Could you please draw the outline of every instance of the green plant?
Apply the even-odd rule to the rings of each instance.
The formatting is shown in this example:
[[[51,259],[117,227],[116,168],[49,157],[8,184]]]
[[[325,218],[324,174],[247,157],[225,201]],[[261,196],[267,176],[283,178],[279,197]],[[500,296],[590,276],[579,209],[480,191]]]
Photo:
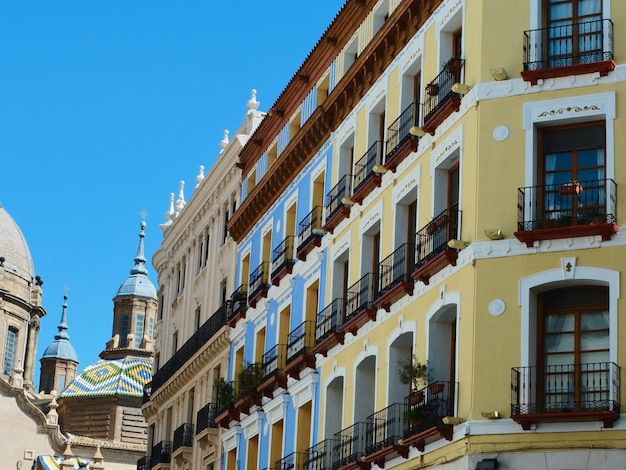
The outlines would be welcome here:
[[[216,402],[218,410],[222,410],[228,408],[234,401],[234,391],[231,383],[226,382],[224,378],[220,377],[214,380],[214,388],[216,396]]]
[[[257,362],[246,364],[245,366],[238,375],[239,395],[244,396],[254,394],[264,375],[264,369],[262,364]]]
[[[415,355],[407,359],[399,361],[399,378],[402,383],[411,385],[411,391],[414,392],[426,386],[429,376],[427,363],[421,363]]]

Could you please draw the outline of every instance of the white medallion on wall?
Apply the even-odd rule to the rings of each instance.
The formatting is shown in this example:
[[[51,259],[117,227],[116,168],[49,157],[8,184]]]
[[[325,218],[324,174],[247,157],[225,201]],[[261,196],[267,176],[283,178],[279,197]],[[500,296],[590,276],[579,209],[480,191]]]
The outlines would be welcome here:
[[[506,306],[503,300],[499,299],[495,299],[490,302],[489,307],[489,313],[494,316],[499,316],[503,314],[506,308]]]
[[[493,138],[497,141],[501,142],[507,139],[510,133],[509,127],[502,125],[499,126],[495,127],[493,131]]]

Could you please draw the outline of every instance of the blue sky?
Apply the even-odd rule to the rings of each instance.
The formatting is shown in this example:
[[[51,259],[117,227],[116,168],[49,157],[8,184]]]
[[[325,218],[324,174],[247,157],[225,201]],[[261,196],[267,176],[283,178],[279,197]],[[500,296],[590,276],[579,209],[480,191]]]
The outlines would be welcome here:
[[[67,287],[69,335],[80,359],[79,370],[96,361],[111,335],[113,307],[112,298],[132,267],[138,241],[140,212],[147,211],[146,254],[150,259],[163,237],[159,227],[169,206],[169,193],[178,193],[179,180],[187,181],[185,196],[189,199],[199,165],[212,166],[225,128],[234,132],[242,122],[251,88],[256,88],[261,110],[268,110],[341,7],[345,0],[321,0],[313,3],[277,0],[216,2],[211,0],[155,1],[42,1],[12,2],[0,1],[0,202],[17,222],[28,242],[37,275],[43,277],[44,305],[48,314],[43,321],[39,339],[38,358],[53,339],[61,314],[63,299]],[[156,286],[156,273],[149,262],[150,276]]]

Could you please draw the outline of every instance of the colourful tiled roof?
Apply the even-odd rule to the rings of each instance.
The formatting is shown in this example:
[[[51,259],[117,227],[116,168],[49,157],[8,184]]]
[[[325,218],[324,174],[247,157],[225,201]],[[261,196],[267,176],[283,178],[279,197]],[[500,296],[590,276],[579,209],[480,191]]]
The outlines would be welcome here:
[[[101,360],[85,369],[60,395],[61,397],[100,396],[122,395],[142,397],[144,385],[152,379],[152,362],[149,358],[127,357],[121,359],[107,360]]]

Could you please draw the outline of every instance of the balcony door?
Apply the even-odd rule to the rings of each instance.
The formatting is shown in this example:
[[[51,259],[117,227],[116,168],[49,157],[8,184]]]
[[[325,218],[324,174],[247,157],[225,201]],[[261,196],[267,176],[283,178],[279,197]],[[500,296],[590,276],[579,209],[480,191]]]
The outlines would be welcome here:
[[[545,17],[547,21],[546,39],[547,51],[551,67],[558,67],[602,61],[603,42],[602,27],[602,0],[547,0],[544,4],[545,12]]]
[[[542,394],[538,401],[543,407],[543,412],[584,411],[594,411],[604,406],[608,403],[610,386],[608,288],[592,286],[561,289],[550,291],[539,296],[538,347],[539,368],[537,372],[538,392]]]
[[[567,218],[567,225],[575,225],[579,223],[591,223],[593,217],[606,215],[605,127],[604,122],[587,124],[540,129],[541,159],[542,157],[540,178],[543,188],[543,221],[562,221]],[[571,182],[579,182],[577,189],[572,186]]]

